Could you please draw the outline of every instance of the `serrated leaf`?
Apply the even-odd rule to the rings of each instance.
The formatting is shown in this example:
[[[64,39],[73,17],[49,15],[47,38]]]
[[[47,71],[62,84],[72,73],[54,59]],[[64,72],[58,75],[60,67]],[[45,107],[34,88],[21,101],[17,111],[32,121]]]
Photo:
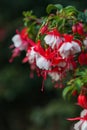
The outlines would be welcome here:
[[[49,14],[51,11],[57,9],[55,10],[60,10],[64,7],[60,4],[58,4],[52,5],[54,4],[49,4],[46,9],[46,12]]]

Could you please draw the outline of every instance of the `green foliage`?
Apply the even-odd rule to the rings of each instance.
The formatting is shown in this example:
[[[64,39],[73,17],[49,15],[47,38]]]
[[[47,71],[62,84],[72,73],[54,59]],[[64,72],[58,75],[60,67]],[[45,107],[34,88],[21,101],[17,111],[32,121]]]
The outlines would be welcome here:
[[[49,4],[46,9],[46,11],[48,14],[51,13],[52,10],[56,10],[59,11],[64,7],[60,4]]]
[[[84,87],[87,83],[87,67],[85,66],[86,67],[81,67],[77,69],[75,73],[75,77],[69,81],[67,82],[66,87],[63,91],[63,97],[66,98],[68,96],[70,98],[74,90],[77,90],[78,94],[79,94],[83,85]]]

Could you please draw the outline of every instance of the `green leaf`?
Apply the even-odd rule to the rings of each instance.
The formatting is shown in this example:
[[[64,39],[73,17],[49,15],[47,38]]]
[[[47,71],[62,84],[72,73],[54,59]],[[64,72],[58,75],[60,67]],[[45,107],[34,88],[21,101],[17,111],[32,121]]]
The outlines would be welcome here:
[[[58,4],[52,5],[54,4],[49,4],[46,9],[46,12],[49,14],[51,11],[57,9],[55,10],[60,10],[64,7],[60,4]]]
[[[55,4],[54,6],[59,10],[60,10],[64,7],[60,4]]]
[[[72,86],[70,86],[66,87],[63,91],[63,96],[65,100],[67,94],[70,92],[72,92],[73,88]]]
[[[72,16],[78,14],[78,13],[77,9],[73,6],[68,6],[64,8],[64,11],[67,16]]]
[[[81,11],[78,15],[78,20],[82,21],[86,21],[86,18],[84,13],[82,12]]]
[[[82,85],[83,85],[82,81],[78,78],[76,78],[75,82],[74,80],[75,84],[75,87],[79,90],[80,90]]]

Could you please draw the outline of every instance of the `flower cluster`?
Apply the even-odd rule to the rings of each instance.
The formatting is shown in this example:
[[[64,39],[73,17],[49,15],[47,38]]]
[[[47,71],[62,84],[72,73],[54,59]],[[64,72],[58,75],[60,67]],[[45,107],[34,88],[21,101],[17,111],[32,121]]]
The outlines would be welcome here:
[[[30,66],[31,72],[36,71],[38,76],[42,76],[45,81],[49,75],[53,81],[57,83],[57,82],[61,81],[66,78],[67,80],[67,72],[73,72],[72,77],[72,79],[77,79],[77,76],[80,82],[81,78],[75,74],[77,69],[82,67],[87,66],[87,11],[83,12],[78,11],[75,7],[70,6],[63,8],[62,5],[58,4],[59,5],[50,5],[47,7],[47,11],[49,15],[40,19],[35,18],[31,13],[25,13],[25,23],[26,27],[24,27],[21,31],[17,31],[16,35],[14,35],[12,39],[13,45],[11,45],[11,48],[13,48],[12,55],[10,59],[10,62],[12,62],[14,58],[20,55],[21,51],[25,51],[25,56],[22,62],[24,63],[28,62]],[[75,130],[86,130],[87,126],[86,124],[87,122],[87,98],[82,88],[84,88],[84,83],[87,84],[87,80],[83,80],[83,83],[78,86],[80,86],[79,88],[81,89],[76,88],[76,86],[71,86],[67,87],[69,91],[72,90],[72,95],[76,90],[78,94],[80,94],[78,97],[78,104],[85,109],[81,114],[81,118],[77,118],[82,121],[75,125]],[[58,10],[57,11],[56,13],[52,13],[50,12],[54,9]],[[33,30],[34,31],[36,32],[34,34]],[[33,24],[33,29],[32,27]]]

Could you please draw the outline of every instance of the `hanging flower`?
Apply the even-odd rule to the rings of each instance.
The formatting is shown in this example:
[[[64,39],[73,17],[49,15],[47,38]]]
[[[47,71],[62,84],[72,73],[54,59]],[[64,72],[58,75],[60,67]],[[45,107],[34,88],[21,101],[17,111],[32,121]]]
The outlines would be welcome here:
[[[31,64],[35,62],[36,58],[39,54],[34,50],[34,47],[31,47],[28,51],[26,56],[27,56],[29,63]]]
[[[87,65],[87,53],[82,52],[79,56],[78,59],[78,60],[81,66],[82,65]]]
[[[40,55],[36,57],[36,66],[43,70],[43,69],[47,70],[50,69],[50,61],[49,61],[45,58],[42,56]]]
[[[21,50],[26,50],[28,46],[28,43],[26,39],[28,36],[27,29],[25,27],[20,33],[13,36],[12,41],[14,44],[15,49],[16,48],[20,48],[18,49],[20,50],[23,51]]]
[[[58,33],[57,29],[54,29],[54,30],[47,32],[47,34],[44,39],[47,45],[51,46],[52,50],[54,47],[58,47],[59,45],[62,41],[62,39],[59,32]]]
[[[55,5],[51,6],[47,6],[48,16],[38,19],[30,13],[26,15],[25,14],[25,24],[27,27],[23,28],[21,32],[17,32],[17,34],[13,36],[12,40],[13,44],[10,48],[13,48],[12,52],[12,56],[10,60],[10,62],[12,62],[14,58],[20,55],[21,51],[25,51],[25,56],[23,60],[21,61],[24,63],[28,62],[30,65],[30,77],[33,78],[34,74],[33,72],[36,71],[38,76],[42,76],[43,78],[42,89],[43,91],[44,82],[47,78],[47,76],[50,76],[53,82],[56,83],[55,86],[56,87],[60,86],[61,89],[63,86],[62,79],[66,79],[64,81],[67,81],[67,77],[71,79],[69,83],[70,84],[65,83],[67,87],[67,88],[63,89],[65,90],[64,96],[65,95],[71,91],[71,95],[76,95],[76,93],[79,94],[77,101],[78,101],[78,105],[82,107],[84,109],[81,113],[81,117],[79,117],[69,120],[80,120],[79,122],[74,125],[74,129],[77,130],[87,130],[87,86],[86,88],[87,80],[86,82],[87,76],[87,45],[87,17],[86,12],[82,12],[83,15],[81,15],[81,11],[79,11],[72,6],[64,7],[64,8],[60,5]],[[57,9],[56,13],[51,14],[49,13],[53,10],[51,9]],[[70,77],[66,75],[69,73]],[[26,19],[26,17],[29,18],[31,19]],[[84,86],[80,85],[84,84]],[[84,20],[83,18],[84,15]],[[82,72],[79,71],[81,70]],[[82,71],[84,70],[85,72]]]
[[[87,109],[87,96],[82,94],[81,93],[78,97],[78,105],[79,105],[84,108]]]
[[[81,112],[80,117],[75,118],[72,120],[81,120],[75,124],[74,125],[74,129],[77,130],[87,130],[87,109],[85,109]]]
[[[40,30],[40,32],[42,35],[46,33],[47,33],[48,29],[48,25],[44,25]]]
[[[73,36],[67,34],[66,36],[65,34],[65,39],[61,46],[60,45],[59,51],[60,55],[64,58],[66,58],[71,55],[73,55],[81,51],[81,47],[80,47],[79,43],[73,40]]]
[[[84,35],[84,30],[83,23],[79,22],[78,23],[72,26],[72,30],[74,33],[78,33],[80,35]]]

